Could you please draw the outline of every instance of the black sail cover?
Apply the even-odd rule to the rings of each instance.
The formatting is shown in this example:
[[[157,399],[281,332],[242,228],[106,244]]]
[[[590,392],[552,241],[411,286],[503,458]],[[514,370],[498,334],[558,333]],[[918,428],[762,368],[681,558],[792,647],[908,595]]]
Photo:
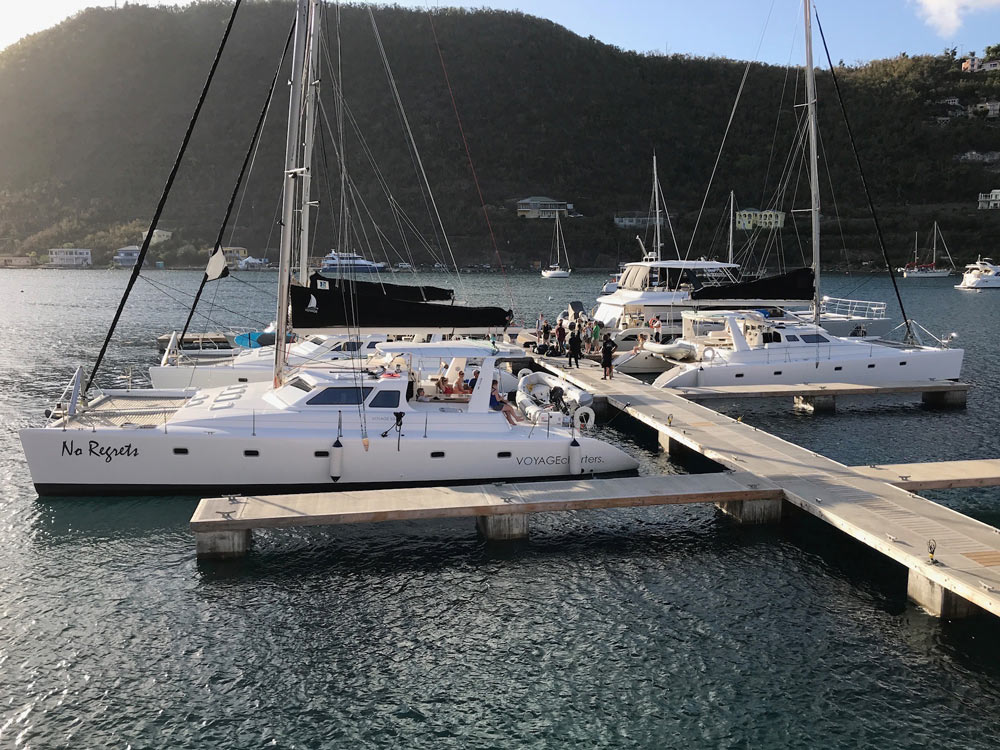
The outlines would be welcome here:
[[[388,284],[350,279],[329,279],[317,274],[312,274],[309,287],[291,286],[292,327],[297,329],[351,327],[464,328],[506,328],[512,320],[512,312],[498,307],[473,307],[438,304],[454,298],[453,290],[435,287]]]
[[[800,300],[805,301],[813,299],[814,293],[813,273],[811,268],[799,268],[788,272],[751,281],[713,286],[704,286],[691,292],[690,298],[700,300],[723,299],[784,300]]]

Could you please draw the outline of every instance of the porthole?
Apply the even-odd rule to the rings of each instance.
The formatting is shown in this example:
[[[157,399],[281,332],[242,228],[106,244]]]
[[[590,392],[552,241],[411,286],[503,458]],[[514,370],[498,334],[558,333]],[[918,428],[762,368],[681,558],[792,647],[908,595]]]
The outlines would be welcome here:
[[[869,369],[874,369],[876,365],[873,363],[871,363],[867,365],[868,370]]]
[[[774,371],[773,374],[774,376],[778,376],[782,375],[782,371],[778,370],[780,371]]]
[[[444,458],[445,456],[445,452],[443,451],[433,451],[430,455],[431,458]]]
[[[172,452],[176,455],[187,455],[188,453],[188,449],[186,448],[174,448]]]
[[[326,458],[329,457],[329,451],[315,451],[314,453],[314,457],[322,458]]]
[[[512,454],[511,453],[510,451],[500,451],[502,452],[498,452],[497,457],[500,458],[510,458]]]
[[[259,451],[257,450],[244,450],[244,456],[247,457],[255,457],[259,456]]]

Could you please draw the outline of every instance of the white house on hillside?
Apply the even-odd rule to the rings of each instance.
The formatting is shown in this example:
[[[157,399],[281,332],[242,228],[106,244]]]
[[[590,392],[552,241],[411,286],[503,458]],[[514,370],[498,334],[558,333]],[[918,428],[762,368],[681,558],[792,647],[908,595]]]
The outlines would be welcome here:
[[[532,219],[554,219],[557,213],[564,219],[573,208],[573,204],[543,196],[534,196],[517,201],[517,216]]]
[[[1000,209],[1000,189],[996,189],[988,193],[983,193],[979,194],[978,205],[978,209]]]
[[[92,265],[92,252],[90,249],[68,248],[58,248],[48,250],[50,264],[62,267],[88,267]]]

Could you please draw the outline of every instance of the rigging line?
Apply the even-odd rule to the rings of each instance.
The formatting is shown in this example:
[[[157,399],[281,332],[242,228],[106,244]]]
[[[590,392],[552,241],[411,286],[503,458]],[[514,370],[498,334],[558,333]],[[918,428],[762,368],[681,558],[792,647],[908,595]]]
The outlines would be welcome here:
[[[702,201],[685,255],[685,260],[690,258],[698,228],[706,205],[723,152],[751,67],[758,57],[763,43],[764,37],[774,6],[775,0],[771,0],[767,16],[758,43],[754,59],[747,62],[725,130]]]
[[[392,75],[387,56],[376,24],[371,6],[368,8],[377,43],[390,83],[390,88],[402,119],[419,168],[420,173],[425,185],[446,247],[457,275],[459,285],[465,293],[464,284],[442,219],[415,140],[394,79]]]
[[[216,252],[221,249],[224,235],[230,219],[242,184],[252,157],[255,153],[257,144],[272,101],[273,93],[285,58],[294,34],[295,26],[294,22],[289,30],[280,59],[273,76],[262,108],[232,192],[224,217],[220,226],[212,252]],[[182,342],[187,331],[196,308],[206,284],[209,280],[207,271],[203,276],[180,337]]]
[[[141,267],[148,252],[153,234],[164,208],[180,165],[219,64],[242,0],[236,0],[220,44],[179,150],[163,190],[125,290],[94,366],[82,392],[87,392],[91,386],[103,360],[110,342],[133,287],[141,271]]]
[[[832,179],[832,173],[825,148],[825,142],[821,134],[818,131],[820,148],[823,158],[823,163],[825,164],[829,190],[834,208],[834,213],[841,242],[845,261],[849,264],[850,260],[847,247],[840,214]]]
[[[483,212],[489,231],[491,242],[504,279],[505,287],[513,310],[515,306],[513,291],[502,260],[479,181],[471,155],[469,146],[458,110],[457,104],[447,71],[441,48],[437,37],[432,14],[428,13],[432,33],[445,79],[470,168],[480,201]]]
[[[911,341],[915,340],[912,324],[906,313],[894,270],[889,260],[879,222],[864,173],[860,158],[837,77],[828,48],[823,29],[817,12],[816,21],[821,38],[840,106],[865,195],[875,228],[877,240],[884,260],[886,264],[907,332],[906,340]]]
[[[792,56],[794,52],[795,40],[795,36],[793,35],[790,47],[788,62],[785,68],[785,72],[779,105],[775,120],[775,124],[769,156],[769,158],[763,182],[760,203],[764,204],[767,192],[767,185],[774,157],[783,106],[785,99],[785,93],[787,89],[788,77],[792,68],[791,63]],[[796,89],[797,87],[797,71],[796,73]],[[794,100],[794,90],[793,92],[793,102]]]
[[[191,298],[194,295],[188,291],[171,286],[161,281],[156,281],[140,274],[140,278],[156,288],[170,298],[170,295],[163,290],[169,290],[185,297]],[[259,324],[262,322],[238,311],[219,305],[219,309],[238,317]],[[187,302],[182,302],[183,307],[187,307]],[[201,317],[206,317],[205,315],[200,313]]]
[[[389,86],[393,95],[397,118],[407,138],[406,145],[411,164],[418,178],[423,170],[416,144],[409,126],[396,85],[373,13],[369,5],[369,16]],[[442,223],[440,235],[432,214],[430,205],[434,200],[429,184],[418,183],[425,209],[430,219],[435,238],[439,245],[443,235],[447,243],[447,237]]]

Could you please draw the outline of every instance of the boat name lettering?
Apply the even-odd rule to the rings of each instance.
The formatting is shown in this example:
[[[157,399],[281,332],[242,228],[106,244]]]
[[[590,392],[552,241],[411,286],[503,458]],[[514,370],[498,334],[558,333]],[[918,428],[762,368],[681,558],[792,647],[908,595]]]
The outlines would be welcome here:
[[[561,465],[568,464],[570,459],[566,456],[556,455],[551,455],[547,456],[537,456],[517,457],[516,460],[519,465],[533,466],[544,465]],[[582,456],[581,461],[582,465],[603,463],[603,457],[599,456]]]
[[[139,456],[139,451],[129,443],[116,447],[105,445],[101,445],[99,441],[89,440],[86,455],[101,457],[108,463],[118,456],[135,457]],[[75,445],[75,440],[63,441],[62,445],[61,456],[84,456],[84,448]]]

